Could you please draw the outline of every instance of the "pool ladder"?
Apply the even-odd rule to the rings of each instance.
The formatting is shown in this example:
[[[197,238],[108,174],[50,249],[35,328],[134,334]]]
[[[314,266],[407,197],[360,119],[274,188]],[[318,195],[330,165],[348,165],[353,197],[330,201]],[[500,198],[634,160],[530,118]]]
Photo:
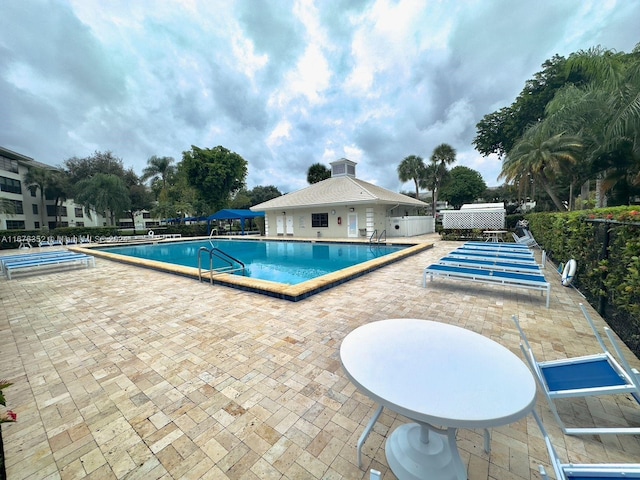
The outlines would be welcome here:
[[[234,273],[240,271],[244,274],[246,268],[244,263],[221,250],[216,247],[209,248],[202,246],[198,252],[198,268],[200,281],[202,281],[202,252],[207,252],[209,257],[209,271],[211,284],[213,284],[213,280],[214,274],[229,273]],[[214,257],[219,259],[226,263],[225,266],[214,269],[213,267]],[[240,267],[235,266],[240,264]]]
[[[386,229],[381,232],[379,236],[376,237],[377,233],[377,229],[375,229],[369,239],[369,244],[376,243],[386,242]]]

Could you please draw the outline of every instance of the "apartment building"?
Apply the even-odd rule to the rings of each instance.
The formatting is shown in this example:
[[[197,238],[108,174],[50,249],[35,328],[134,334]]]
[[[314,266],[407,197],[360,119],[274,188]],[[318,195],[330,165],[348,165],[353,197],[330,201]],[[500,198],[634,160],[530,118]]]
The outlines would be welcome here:
[[[0,199],[4,208],[0,208],[0,230],[44,230],[56,228],[56,208],[54,199],[45,197],[44,210],[39,189],[27,185],[24,179],[30,167],[37,167],[52,170],[56,168],[0,146]],[[60,209],[60,221],[59,226],[78,227],[89,227],[106,226],[106,219],[93,210],[89,216],[83,207],[75,204],[72,198],[64,202]]]

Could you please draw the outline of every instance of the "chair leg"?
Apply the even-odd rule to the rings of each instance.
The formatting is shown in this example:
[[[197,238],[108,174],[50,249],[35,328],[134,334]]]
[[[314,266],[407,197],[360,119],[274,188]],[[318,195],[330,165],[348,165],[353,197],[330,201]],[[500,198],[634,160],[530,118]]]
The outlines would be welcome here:
[[[488,455],[491,451],[491,437],[490,430],[488,429],[484,429],[484,450]]]
[[[361,435],[357,443],[357,459],[358,467],[362,468],[361,450],[364,443],[368,437],[373,427],[377,421],[383,410],[383,406],[380,405],[370,420],[365,429]]]

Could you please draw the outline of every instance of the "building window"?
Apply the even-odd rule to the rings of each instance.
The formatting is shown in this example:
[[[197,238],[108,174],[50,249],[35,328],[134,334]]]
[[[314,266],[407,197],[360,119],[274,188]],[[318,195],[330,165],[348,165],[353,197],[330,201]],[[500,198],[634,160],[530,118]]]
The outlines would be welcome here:
[[[76,222],[76,227],[83,227],[85,226],[84,222]]]
[[[133,228],[134,226],[133,222],[129,221],[127,222],[118,222],[118,227],[121,228]]]
[[[19,180],[9,178],[0,176],[0,190],[8,193],[22,194],[21,188],[21,184]]]
[[[7,228],[7,230],[24,230],[25,228],[25,222],[23,221],[10,220],[6,220]]]
[[[31,197],[36,197],[36,188],[34,187],[30,187],[29,189]]]
[[[147,228],[151,227],[155,227],[159,226],[159,222],[157,221],[148,221],[150,222],[145,222],[145,227]]]
[[[149,219],[151,218],[151,214],[148,212],[143,212],[143,219]]]
[[[56,210],[56,205],[46,205],[47,215],[48,216],[52,216],[54,217],[59,215],[62,216],[67,216],[67,208],[66,206],[58,207]]]
[[[328,213],[316,213],[312,214],[312,228],[324,227],[328,227]]]
[[[11,202],[13,206],[14,213],[17,214],[24,214],[23,207],[23,202],[18,200],[13,200]]]
[[[83,208],[81,207],[75,207],[75,217],[78,218],[83,218]]]
[[[34,229],[40,229],[40,223],[41,222],[38,221],[34,222]]]
[[[32,212],[35,216],[36,215],[39,213],[38,206],[37,204],[32,204]]]
[[[18,167],[18,162],[15,160],[13,160],[3,156],[0,156],[0,170],[9,171],[7,172],[17,173],[19,172]]]

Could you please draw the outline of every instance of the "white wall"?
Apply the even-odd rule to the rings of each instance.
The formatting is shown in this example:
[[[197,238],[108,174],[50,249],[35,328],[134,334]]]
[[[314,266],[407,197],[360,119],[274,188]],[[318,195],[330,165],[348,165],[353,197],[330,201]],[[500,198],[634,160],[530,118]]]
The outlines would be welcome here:
[[[276,236],[302,238],[368,238],[375,232],[378,237],[385,229],[388,237],[395,236],[412,236],[435,231],[435,225],[432,221],[432,217],[404,217],[408,220],[403,221],[402,234],[390,234],[389,214],[399,208],[390,209],[385,205],[359,205],[353,206],[344,205],[336,206],[270,211],[265,212],[265,235],[274,237]],[[312,227],[312,213],[328,213],[328,227]],[[349,229],[349,215],[356,215],[355,229]],[[289,232],[286,228],[289,224]],[[404,214],[405,209],[401,209]]]

